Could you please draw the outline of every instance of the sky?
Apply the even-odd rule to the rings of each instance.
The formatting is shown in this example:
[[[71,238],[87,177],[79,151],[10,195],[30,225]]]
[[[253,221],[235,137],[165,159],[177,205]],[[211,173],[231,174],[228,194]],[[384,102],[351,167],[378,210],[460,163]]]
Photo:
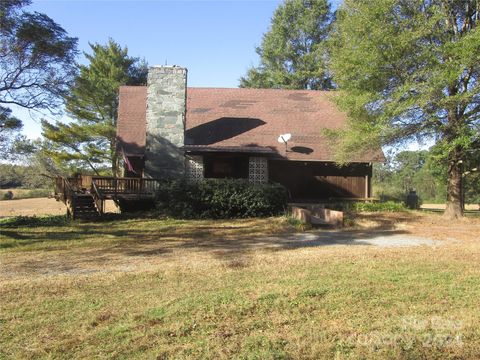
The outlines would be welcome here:
[[[264,33],[268,31],[272,15],[281,1],[258,0],[242,1],[168,1],[152,0],[148,1],[116,0],[91,1],[34,0],[27,10],[40,12],[46,14],[67,31],[69,36],[78,37],[78,47],[80,51],[90,53],[89,43],[105,44],[110,37],[123,46],[127,46],[130,56],[145,58],[149,65],[178,65],[188,68],[188,85],[198,87],[237,87],[241,76],[245,74],[248,68],[258,64],[258,57],[254,49],[260,45]],[[54,120],[50,114],[29,113],[20,109],[14,109],[14,114],[24,122],[23,133],[30,138],[37,138],[41,135],[40,118]],[[81,56],[77,59],[81,63],[86,63],[85,58]],[[335,8],[341,0],[333,0],[332,3]]]

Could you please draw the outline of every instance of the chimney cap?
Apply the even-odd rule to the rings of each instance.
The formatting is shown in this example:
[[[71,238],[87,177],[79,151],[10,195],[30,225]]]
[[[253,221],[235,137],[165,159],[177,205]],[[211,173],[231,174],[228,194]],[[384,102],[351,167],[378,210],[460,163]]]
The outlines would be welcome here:
[[[184,68],[178,65],[152,65],[154,66],[150,66],[150,68]]]

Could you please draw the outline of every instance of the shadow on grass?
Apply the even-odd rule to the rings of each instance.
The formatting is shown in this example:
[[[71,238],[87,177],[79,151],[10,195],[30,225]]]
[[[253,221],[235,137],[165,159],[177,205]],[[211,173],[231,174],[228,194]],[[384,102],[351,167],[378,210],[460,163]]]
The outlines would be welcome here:
[[[338,245],[370,245],[367,240],[405,234],[405,230],[388,230],[399,218],[395,219],[377,218],[378,227],[371,230],[317,230],[301,233],[293,233],[293,229],[286,226],[279,230],[264,230],[269,220],[254,220],[250,219],[232,220],[230,224],[226,221],[191,221],[169,220],[163,223],[152,220],[144,220],[125,222],[110,222],[99,223],[73,222],[67,227],[58,227],[35,229],[9,228],[0,232],[8,240],[0,243],[0,248],[9,249],[51,242],[66,242],[65,245],[31,248],[38,251],[69,250],[69,241],[79,241],[75,245],[81,247],[84,240],[93,251],[73,251],[78,262],[101,263],[120,256],[126,259],[130,257],[162,257],[179,250],[185,250],[191,253],[205,253],[227,262],[227,266],[234,268],[247,266],[249,256],[256,250],[278,251],[309,247],[318,247]],[[401,220],[406,222],[414,220],[412,216],[405,215]]]

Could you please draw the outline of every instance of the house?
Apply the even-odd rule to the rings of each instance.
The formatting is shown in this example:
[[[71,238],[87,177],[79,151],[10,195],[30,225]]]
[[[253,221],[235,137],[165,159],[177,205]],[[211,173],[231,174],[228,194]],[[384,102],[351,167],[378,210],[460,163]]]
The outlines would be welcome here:
[[[205,178],[243,178],[255,183],[271,181],[283,184],[288,190],[293,200],[302,201],[335,198],[367,198],[371,196],[372,163],[384,161],[384,156],[380,150],[371,154],[352,154],[350,165],[339,167],[333,160],[333,150],[322,135],[322,129],[336,129],[345,125],[346,116],[335,107],[332,100],[333,92],[297,90],[229,88],[205,88],[187,87],[187,69],[175,66],[157,66],[149,69],[147,86],[122,86],[119,91],[119,102],[117,132],[119,150],[125,158],[125,177],[180,178],[185,176],[190,181],[200,181]],[[278,143],[279,135],[288,133],[292,135],[288,143]]]

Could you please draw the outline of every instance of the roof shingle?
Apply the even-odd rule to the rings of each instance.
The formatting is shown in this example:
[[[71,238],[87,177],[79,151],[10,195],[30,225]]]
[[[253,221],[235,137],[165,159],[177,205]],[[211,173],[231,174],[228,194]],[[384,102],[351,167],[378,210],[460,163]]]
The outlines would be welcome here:
[[[196,88],[188,87],[187,92],[187,104],[185,138],[186,150],[204,150],[219,151],[223,149],[256,149],[264,148],[266,153],[273,153],[291,160],[333,161],[333,152],[322,135],[322,129],[336,129],[345,125],[346,119],[345,115],[337,109],[331,98],[336,93],[320,91],[268,89],[224,88]],[[122,86],[120,90],[120,96],[117,135],[126,152],[133,154],[143,154],[146,136],[146,86]],[[374,154],[353,156],[351,161],[383,161],[383,154],[379,151]],[[279,134],[291,133],[292,137],[288,144],[288,151],[285,153],[285,145],[277,142]]]

